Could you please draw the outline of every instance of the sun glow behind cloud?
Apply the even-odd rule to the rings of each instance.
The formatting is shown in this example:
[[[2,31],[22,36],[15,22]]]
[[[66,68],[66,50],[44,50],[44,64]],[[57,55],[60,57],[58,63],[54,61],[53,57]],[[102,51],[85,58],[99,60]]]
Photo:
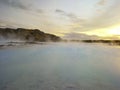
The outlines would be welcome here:
[[[110,26],[112,27],[105,28],[94,30],[83,32],[82,33],[89,35],[96,35],[103,38],[103,39],[107,38],[108,40],[110,36],[111,38],[116,39],[120,39],[120,25],[116,25],[114,26]]]
[[[108,32],[110,34],[116,35],[120,35],[120,24],[119,26],[111,28]]]

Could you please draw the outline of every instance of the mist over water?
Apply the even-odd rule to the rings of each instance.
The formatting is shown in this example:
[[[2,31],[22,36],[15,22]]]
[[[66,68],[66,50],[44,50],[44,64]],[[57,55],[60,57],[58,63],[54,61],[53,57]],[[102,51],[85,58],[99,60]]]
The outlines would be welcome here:
[[[3,49],[0,50],[0,90],[120,90],[120,48],[115,46],[111,46],[99,44],[74,43],[45,43],[44,45],[40,45],[38,44],[31,46],[14,47]]]

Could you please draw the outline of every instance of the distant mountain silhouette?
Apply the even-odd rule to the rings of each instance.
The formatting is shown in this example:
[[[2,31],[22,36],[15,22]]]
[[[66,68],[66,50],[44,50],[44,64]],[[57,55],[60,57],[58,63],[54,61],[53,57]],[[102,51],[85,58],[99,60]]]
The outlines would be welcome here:
[[[47,33],[45,33],[37,29],[26,29],[20,28],[16,29],[8,28],[0,28],[0,39],[4,39],[2,38],[7,39],[16,39],[28,41],[38,41],[42,42],[49,41],[55,41],[53,42],[57,41],[60,41],[61,39],[61,38],[55,35]]]

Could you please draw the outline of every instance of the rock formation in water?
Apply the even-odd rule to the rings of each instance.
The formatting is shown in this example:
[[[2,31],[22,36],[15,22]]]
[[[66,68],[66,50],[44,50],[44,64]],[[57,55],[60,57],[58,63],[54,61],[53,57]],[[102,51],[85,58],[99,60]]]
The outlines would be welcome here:
[[[3,38],[6,39],[17,39],[15,40],[19,39],[17,40],[30,41],[38,41],[42,42],[49,41],[60,41],[61,39],[61,38],[55,35],[47,33],[45,33],[37,29],[26,29],[20,28],[16,29],[6,28],[0,28],[0,38],[3,39]]]

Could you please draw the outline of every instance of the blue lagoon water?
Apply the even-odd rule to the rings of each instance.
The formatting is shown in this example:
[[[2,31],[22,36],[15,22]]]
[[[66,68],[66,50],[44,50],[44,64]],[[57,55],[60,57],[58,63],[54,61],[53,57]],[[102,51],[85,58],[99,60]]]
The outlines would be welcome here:
[[[39,45],[39,44],[27,46],[16,47],[12,47],[4,48],[0,49],[0,90],[120,90],[120,48],[115,46],[111,46],[99,44],[95,44],[75,43],[45,43],[47,44]]]

